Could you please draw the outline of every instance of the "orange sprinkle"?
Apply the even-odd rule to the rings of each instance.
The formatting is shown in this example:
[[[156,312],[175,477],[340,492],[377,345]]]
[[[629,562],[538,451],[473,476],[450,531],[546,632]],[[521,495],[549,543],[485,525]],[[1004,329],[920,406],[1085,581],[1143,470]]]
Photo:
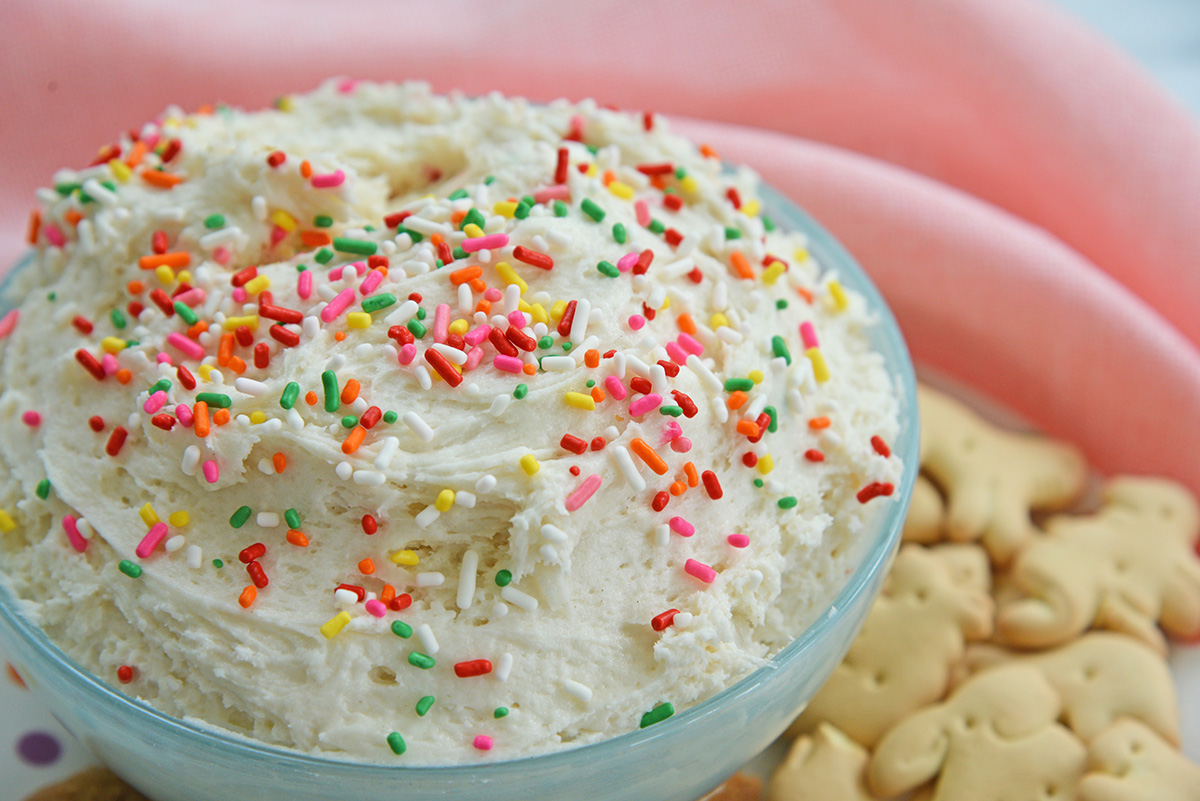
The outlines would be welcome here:
[[[676,497],[681,496],[686,492],[687,487],[682,481],[674,481],[669,488],[671,494]]]
[[[41,216],[39,210],[34,210],[31,214],[27,230],[27,240],[29,244],[36,244],[41,226]]]
[[[340,396],[342,404],[351,404],[358,398],[361,387],[360,382],[355,379],[349,379],[344,386]]]
[[[277,474],[284,472],[287,466],[287,457],[281,452],[276,452],[272,458],[273,466]]]
[[[449,274],[449,279],[452,284],[456,286],[466,283],[478,278],[482,275],[482,268],[478,265],[472,265],[455,270]]]
[[[68,209],[64,214],[64,221],[74,227],[84,216],[76,209]]]
[[[342,444],[341,449],[347,455],[352,454],[357,451],[364,441],[366,433],[366,429],[363,426],[359,425],[354,427],[350,434]]]
[[[699,486],[699,476],[698,471],[694,463],[689,461],[685,464],[684,469],[687,479],[688,486],[693,488]]]
[[[247,367],[246,363],[240,357],[235,355],[230,358],[229,361],[228,366],[235,374],[240,375],[244,373]]]
[[[736,426],[736,431],[739,433],[749,437],[754,437],[758,435],[760,430],[758,424],[753,421],[742,419],[744,420],[739,420]]]
[[[650,177],[650,182],[656,189],[665,190],[668,185],[666,177],[661,174],[656,174]]]
[[[312,406],[318,404],[318,396],[314,391],[309,391],[305,396],[305,400],[308,405]]]
[[[590,368],[596,368],[599,364],[599,351],[596,349],[590,349],[585,352],[584,362],[586,366]]]
[[[229,410],[223,408],[218,410],[212,414],[212,423],[218,426],[222,426],[228,423],[231,416]]]
[[[305,230],[300,232],[301,243],[306,247],[311,248],[321,247],[331,244],[332,240],[329,234],[323,231],[309,230]]]
[[[130,383],[132,376],[130,370],[124,368],[117,371],[115,376],[120,384],[125,385]]]
[[[127,291],[132,295],[136,295],[141,294],[144,290],[144,285],[141,281],[133,280],[127,283]]]
[[[210,104],[203,104],[198,107],[196,111],[196,115],[204,116],[208,116],[212,114],[215,108]]]
[[[161,266],[167,266],[175,269],[179,269],[188,266],[190,262],[190,254],[182,251],[168,253],[147,255],[139,258],[139,267],[143,270],[154,270]]]
[[[710,158],[719,158],[718,153],[710,146],[706,144],[701,144],[699,149],[703,156]]]
[[[207,331],[209,326],[206,321],[201,320],[189,328],[186,333],[188,337],[194,340],[198,340],[201,334]]]
[[[438,233],[433,233],[430,237],[431,244],[436,248],[436,247],[444,242],[443,237]]]
[[[825,416],[819,416],[809,420],[808,424],[811,429],[818,430],[828,428],[831,424],[831,420]]]
[[[372,575],[375,571],[375,566],[373,560],[369,558],[361,560],[358,564],[359,571],[365,575]]]
[[[286,537],[287,541],[291,544],[298,547],[307,547],[309,543],[307,536],[302,531],[291,529],[287,532]]]
[[[653,448],[641,438],[635,438],[630,442],[630,447],[638,457],[642,459],[656,474],[663,475],[667,473],[668,467],[666,463]]]
[[[132,147],[126,160],[126,165],[131,168],[139,167],[147,151],[147,147],[144,141],[138,140]]]
[[[210,419],[208,406],[206,402],[202,401],[197,401],[193,406],[192,410],[194,419],[193,426],[195,434],[202,439],[210,435]]]
[[[600,403],[604,401],[606,397],[606,394],[598,384],[591,389],[591,396],[596,403]]]
[[[487,300],[482,300],[477,304],[476,311],[480,311],[486,314],[490,314],[491,308],[491,302]]]
[[[727,407],[731,410],[737,410],[747,402],[748,396],[744,391],[738,390],[733,391],[727,401]]]
[[[487,285],[485,281],[481,278],[475,278],[470,281],[468,285],[469,285],[473,292],[482,293],[486,291]]]
[[[168,189],[172,188],[184,180],[182,176],[157,170],[149,169],[145,169],[140,174],[144,181],[159,188]]]
[[[808,303],[811,305],[814,301],[814,297],[813,293],[806,289],[798,287],[796,290],[799,295]]]
[[[396,592],[394,587],[389,584],[384,584],[380,592],[379,598],[380,602],[386,606],[390,605],[391,601],[396,597]]]
[[[611,170],[605,170],[603,174],[603,183],[606,187],[610,185],[616,178],[614,172]]]
[[[525,364],[522,369],[523,373],[527,375],[534,375],[537,370],[536,365],[530,364]]]
[[[346,340],[346,333],[342,331],[337,331],[334,336],[335,340],[339,342]]]
[[[459,210],[452,213],[451,220],[452,224],[456,226],[465,218],[467,212]]]
[[[248,585],[243,590],[239,596],[238,601],[243,608],[248,608],[255,602],[257,595],[257,591],[256,587],[252,585]]]
[[[739,251],[734,251],[730,257],[732,267],[739,278],[746,279],[754,279],[754,274],[748,261],[744,255]]]
[[[9,678],[16,684],[22,688],[27,688],[26,684],[11,663],[6,664]]]
[[[307,179],[311,177],[312,173],[312,166],[308,160],[302,160],[300,167],[300,172],[303,178]]]
[[[681,313],[677,319],[677,325],[681,331],[690,335],[695,335],[697,331],[695,323],[690,314],[686,313]]]
[[[220,338],[218,350],[218,365],[223,367],[229,364],[233,353],[233,349],[235,342],[234,334],[230,333],[223,333]]]

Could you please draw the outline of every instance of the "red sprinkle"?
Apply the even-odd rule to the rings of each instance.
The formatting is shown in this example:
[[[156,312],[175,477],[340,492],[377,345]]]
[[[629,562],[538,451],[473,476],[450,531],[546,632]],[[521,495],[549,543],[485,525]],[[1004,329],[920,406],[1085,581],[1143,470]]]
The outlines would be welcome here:
[[[169,243],[167,235],[163,230],[157,230],[152,234],[151,245],[152,249],[155,254],[161,254],[166,253]]]
[[[284,345],[286,347],[293,347],[299,344],[300,338],[299,334],[283,327],[277,324],[271,326],[268,332],[272,338]]]
[[[181,365],[176,369],[176,375],[182,386],[188,390],[194,390],[197,384],[196,379],[186,367]]]
[[[483,659],[472,660],[456,663],[454,667],[455,672],[458,677],[463,678],[472,677],[489,674],[492,670],[492,664],[489,660]]]
[[[743,464],[747,467],[755,467],[758,461],[758,457],[751,451],[744,454],[742,458]]]
[[[448,244],[445,241],[438,243],[437,248],[438,258],[442,261],[443,265],[447,265],[454,261],[453,254]]]
[[[389,608],[395,611],[402,611],[410,606],[411,606],[413,600],[411,595],[407,593],[403,593],[396,596],[389,604]]]
[[[568,337],[572,327],[578,301],[570,300],[564,309],[563,315],[558,324],[557,331],[562,337]]]
[[[593,451],[598,451],[603,450],[607,443],[607,440],[602,436],[597,436],[591,441],[590,446]]]
[[[254,343],[253,333],[248,326],[243,325],[237,327],[235,330],[235,337],[239,345],[243,347],[248,347]]]
[[[127,665],[122,665],[117,670],[117,677],[120,683],[125,684],[129,684],[134,679],[134,671],[132,667]]]
[[[682,234],[673,228],[668,228],[664,234],[664,238],[667,243],[673,247],[677,247],[682,242],[683,238]]]
[[[384,219],[385,225],[389,228],[394,228],[398,226],[413,213],[410,211],[402,211],[388,215]]]
[[[694,267],[687,275],[688,277],[693,283],[698,284],[702,283],[703,279],[703,274],[699,267]]]
[[[875,434],[870,441],[872,446],[877,453],[886,458],[891,456],[891,450],[887,443],[879,436]]]
[[[658,360],[657,364],[663,367],[665,374],[669,377],[673,378],[678,376],[680,368],[678,364],[668,360]]]
[[[554,265],[553,259],[549,255],[521,246],[516,246],[513,251],[513,257],[521,262],[546,270],[551,270]]]
[[[176,422],[175,418],[168,414],[162,413],[152,417],[151,422],[153,425],[163,430],[168,431],[172,430]]]
[[[365,598],[365,590],[363,587],[356,585],[352,585],[343,583],[338,585],[334,590],[348,590],[354,593],[357,597],[358,602],[362,602]]]
[[[694,418],[698,413],[698,408],[693,400],[687,395],[679,390],[673,390],[671,394],[675,399],[677,404],[681,407],[686,418]]]
[[[576,465],[572,465],[569,469],[569,473],[573,476],[578,476],[582,473],[580,467]]]
[[[268,165],[274,168],[281,166],[286,160],[286,154],[277,150],[268,155],[267,160]]]
[[[235,287],[240,287],[257,276],[257,268],[254,266],[250,266],[234,274],[231,278],[231,284]]]
[[[255,345],[254,350],[254,363],[256,368],[263,369],[269,367],[270,361],[270,353],[269,346],[264,342],[260,342]]]
[[[510,342],[526,352],[532,352],[536,347],[537,343],[535,339],[523,331],[512,326],[509,326],[504,334]]]
[[[645,164],[637,165],[636,169],[640,172],[648,176],[673,174],[675,170],[673,165],[669,163],[661,163],[657,164]]]
[[[808,449],[804,454],[806,459],[812,462],[823,462],[825,458],[824,454],[820,450],[814,449]]]
[[[181,141],[177,139],[170,140],[160,156],[160,158],[163,164],[170,163],[181,150]]]
[[[102,431],[105,425],[103,418],[97,415],[90,417],[88,423],[90,427],[94,432],[98,433]]]
[[[643,376],[632,376],[630,382],[630,386],[633,391],[647,396],[653,392],[653,388],[651,382]]]
[[[673,608],[659,614],[652,618],[651,624],[653,631],[662,631],[672,625],[676,614],[678,614],[680,610]]]
[[[124,427],[117,426],[112,432],[106,446],[106,453],[111,457],[116,457],[120,452],[127,438],[128,433]]]
[[[303,316],[301,312],[287,308],[281,307],[266,303],[262,303],[259,309],[259,315],[264,318],[273,320],[287,324],[299,324],[303,321]]]
[[[390,264],[388,257],[380,254],[376,254],[368,257],[367,264],[370,269],[386,268]]]
[[[727,190],[726,195],[735,209],[740,210],[742,205],[739,193],[736,188],[731,187],[731,188]]]
[[[890,496],[894,491],[894,485],[889,482],[874,482],[864,487],[858,492],[856,496],[860,503],[866,503],[876,497],[883,496]]]
[[[425,359],[451,387],[456,387],[464,381],[462,376],[441,353],[431,348],[424,351],[424,357]]]
[[[394,325],[389,328],[387,334],[389,338],[394,340],[402,347],[407,344],[411,344],[415,343],[415,336],[411,333],[406,326],[398,325]]]
[[[378,524],[375,518],[369,514],[364,514],[361,520],[361,526],[365,534],[370,535],[374,535],[378,530]]]
[[[716,474],[712,470],[707,470],[702,473],[702,481],[707,492],[710,498],[714,500],[719,499],[723,496],[723,490]]]
[[[254,585],[259,589],[265,588],[269,584],[269,580],[265,572],[260,563],[256,561],[248,563],[246,569]]]
[[[518,350],[499,328],[492,328],[488,335],[488,339],[501,354],[513,357],[518,356]]]
[[[72,322],[73,326],[83,334],[85,335],[89,335],[93,332],[94,328],[93,324],[88,320],[81,316],[76,316]]]
[[[369,430],[373,428],[380,420],[382,416],[382,410],[376,406],[370,406],[363,414],[360,419],[360,425]]]
[[[660,491],[655,496],[651,505],[653,510],[657,512],[662,511],[668,504],[670,497],[669,493],[666,491]]]
[[[559,148],[557,152],[557,158],[554,179],[554,184],[562,184],[566,182],[568,169],[568,150],[565,148]]]
[[[246,564],[250,563],[264,556],[266,552],[266,546],[260,542],[247,547],[240,552],[238,557],[240,561]]]
[[[568,434],[564,434],[560,441],[561,447],[566,450],[575,454],[581,454],[585,452],[588,446],[586,441],[578,437]]]
[[[170,298],[161,288],[157,288],[150,293],[150,298],[163,312],[168,317],[173,317],[175,314],[175,310]]]
[[[667,209],[675,211],[679,210],[683,205],[682,199],[679,195],[672,193],[664,194],[663,200],[663,204]]]
[[[652,250],[648,249],[644,249],[639,255],[637,262],[632,269],[632,273],[635,275],[645,274],[653,262],[654,254]]]

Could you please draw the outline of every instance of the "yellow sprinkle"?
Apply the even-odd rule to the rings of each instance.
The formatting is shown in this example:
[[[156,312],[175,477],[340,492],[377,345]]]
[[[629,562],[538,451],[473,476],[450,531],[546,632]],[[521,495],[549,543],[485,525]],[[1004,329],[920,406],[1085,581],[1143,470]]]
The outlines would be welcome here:
[[[727,328],[730,324],[726,316],[722,313],[716,313],[712,315],[710,322],[711,326],[714,330],[725,325]]]
[[[634,189],[629,185],[619,181],[612,181],[608,186],[609,192],[616,196],[630,201],[634,196]]]
[[[550,316],[544,307],[540,303],[536,303],[531,306],[530,314],[532,315],[534,322],[538,322],[549,325],[550,320]]]
[[[597,165],[593,163],[588,166],[586,174],[589,177],[593,177],[597,174],[598,170]]]
[[[186,270],[182,270],[177,273],[176,278],[180,283],[191,283],[192,279],[192,275],[190,271]]]
[[[442,490],[437,497],[435,504],[435,508],[440,512],[446,512],[451,508],[454,502],[456,493],[452,490],[447,488]]]
[[[241,326],[245,326],[253,330],[257,328],[259,320],[257,314],[237,317],[228,317],[224,322],[223,326],[226,331],[234,331]]]
[[[130,168],[118,159],[115,158],[107,162],[115,178],[122,183],[126,182],[132,177],[132,172]]]
[[[523,299],[518,299],[518,310],[524,313],[532,314],[532,307]]]
[[[749,372],[748,376],[756,385],[762,382],[764,378],[764,373],[760,370],[756,369]]]
[[[275,105],[278,110],[286,112],[291,112],[294,108],[294,103],[292,97],[288,95],[285,95],[277,99]]]
[[[560,320],[565,312],[567,304],[566,301],[558,300],[553,303],[550,312],[551,318],[556,321]]]
[[[741,211],[748,216],[752,217],[759,214],[761,203],[756,199],[751,199],[742,204]]]
[[[126,341],[112,336],[104,338],[101,342],[101,347],[106,353],[115,354],[123,351],[126,347]]]
[[[290,232],[296,228],[297,223],[294,217],[287,212],[281,209],[276,209],[271,216],[271,221],[285,231]]]
[[[523,294],[528,288],[527,283],[518,275],[510,264],[506,262],[498,262],[496,265],[497,272],[506,285],[517,285]]]
[[[567,404],[574,407],[590,411],[596,408],[595,402],[591,395],[578,392],[566,392],[564,397]]]
[[[829,292],[832,299],[837,310],[842,311],[846,310],[849,305],[849,299],[844,289],[837,280],[831,280],[828,285]]]
[[[267,417],[264,411],[257,410],[252,412],[249,418],[252,424],[259,425],[266,421]]]
[[[493,208],[495,213],[499,214],[507,218],[512,218],[518,205],[516,202],[508,201],[502,201],[496,203]]]
[[[390,561],[398,565],[409,567],[416,566],[419,562],[419,557],[413,550],[399,550],[390,557]]]
[[[345,611],[340,612],[320,627],[320,631],[327,639],[331,639],[339,633],[351,620],[349,613]]]
[[[213,366],[206,364],[201,364],[198,369],[198,371],[202,380],[209,381]]]
[[[772,456],[768,453],[759,458],[756,466],[759,472],[764,475],[769,474],[773,469],[774,465]]]
[[[259,275],[244,284],[243,288],[245,292],[251,295],[255,295],[269,288],[271,284],[269,277],[265,275]]]
[[[0,508],[0,532],[7,533],[13,531],[16,527],[16,523],[8,512]]]
[[[826,362],[822,353],[818,347],[808,348],[806,353],[812,364],[815,378],[818,383],[823,383],[830,378],[830,373]]]
[[[139,509],[139,515],[148,528],[160,522],[160,519],[150,503],[148,502]]]
[[[448,331],[454,334],[463,335],[469,330],[469,321],[464,318],[460,318],[450,323],[448,327]]]
[[[169,266],[161,265],[155,269],[155,275],[159,282],[165,285],[169,286],[174,284],[176,279],[174,272]]]
[[[187,526],[190,521],[190,516],[188,512],[184,511],[177,511],[168,516],[168,521],[171,526],[178,528]]]
[[[537,459],[531,454],[526,454],[520,458],[519,462],[522,469],[528,476],[532,476],[540,470],[540,465]]]
[[[778,279],[786,270],[786,266],[780,261],[774,261],[768,267],[762,275],[762,280],[764,284],[771,286],[775,284]]]
[[[470,238],[478,238],[484,236],[484,232],[476,223],[469,223],[461,230]]]
[[[699,188],[698,183],[693,175],[687,175],[679,181],[680,188],[684,193],[693,194],[697,192]]]
[[[352,312],[347,314],[347,323],[350,328],[359,329],[364,329],[370,327],[372,321],[371,314],[364,312]]]
[[[664,311],[670,308],[671,304],[671,300],[669,296],[664,299],[663,304],[660,309],[660,311]]]
[[[809,253],[806,247],[797,247],[794,252],[793,255],[794,260],[798,262],[803,262],[809,259]]]

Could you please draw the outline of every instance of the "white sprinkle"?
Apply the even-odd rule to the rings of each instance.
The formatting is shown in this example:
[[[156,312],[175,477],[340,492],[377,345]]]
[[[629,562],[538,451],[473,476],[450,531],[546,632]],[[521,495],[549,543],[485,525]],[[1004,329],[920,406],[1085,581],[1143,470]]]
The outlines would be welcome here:
[[[517,589],[510,584],[501,589],[501,597],[506,601],[526,611],[533,611],[537,609],[538,605],[537,599]]]
[[[554,543],[561,544],[568,542],[568,535],[559,528],[550,524],[546,524],[541,527],[541,533],[544,538]]]
[[[719,396],[711,398],[711,407],[715,416],[720,423],[724,423],[728,420],[729,412],[725,399]]]
[[[341,480],[349,480],[353,473],[353,467],[349,462],[343,461],[338,464],[335,468],[335,473]]]
[[[732,344],[739,344],[744,341],[744,337],[740,332],[729,326],[722,326],[717,329],[716,334],[718,338],[727,343]]]
[[[460,490],[455,495],[455,505],[467,508],[474,508],[476,502],[476,498],[475,494],[464,490]]]
[[[412,215],[405,219],[403,223],[404,227],[422,234],[429,236],[436,233],[446,237],[451,235],[452,231],[448,225],[421,217],[416,215]]]
[[[468,315],[472,313],[474,309],[473,293],[469,284],[463,283],[458,286],[458,301],[460,313],[464,315]]]
[[[432,587],[441,586],[445,581],[444,575],[440,572],[424,572],[416,574],[415,583],[417,587]]]
[[[349,408],[352,413],[359,416],[366,412],[369,406],[365,399],[360,396],[353,401],[350,405]],[[365,346],[369,348],[372,346]]]
[[[229,226],[218,230],[215,230],[200,237],[198,241],[199,246],[204,250],[209,251],[213,250],[217,247],[239,240],[243,235],[242,230],[237,226]]]
[[[361,359],[371,356],[374,351],[374,345],[367,343],[362,343],[355,347],[354,352],[355,356]]]
[[[198,447],[194,445],[190,445],[185,450],[182,458],[181,467],[182,472],[188,476],[194,476],[198,467],[200,458],[200,451]]]
[[[563,248],[569,245],[571,240],[566,234],[556,229],[547,230],[546,238],[549,242],[557,247]]]
[[[384,471],[390,468],[392,462],[399,448],[399,439],[393,436],[389,436],[384,439],[379,453],[374,461],[374,466],[377,470]]]
[[[265,198],[260,195],[255,195],[251,201],[251,207],[252,213],[257,220],[262,221],[266,221],[268,214],[268,207]]]
[[[505,652],[500,657],[497,662],[495,673],[498,680],[504,683],[510,677],[513,664],[513,657],[511,653]]]
[[[568,679],[563,682],[563,689],[570,695],[586,703],[591,700],[593,693],[590,688],[578,682]]]
[[[413,369],[418,379],[419,384],[423,390],[429,390],[432,386],[432,379],[429,371],[424,364],[420,364]]]
[[[542,235],[538,234],[531,239],[535,249],[545,252],[548,248],[548,242]]]
[[[327,371],[332,371],[337,372],[346,364],[346,355],[338,353],[331,357],[327,362],[324,368]]]
[[[424,508],[421,512],[416,515],[415,520],[416,525],[420,528],[426,528],[432,523],[440,517],[440,513],[432,503]]]
[[[335,603],[344,606],[352,606],[358,603],[358,596],[354,591],[347,589],[335,589],[334,596]]]
[[[505,393],[496,396],[490,405],[489,412],[492,416],[497,417],[501,416],[506,411],[512,400],[512,395]]]
[[[239,426],[244,427],[248,427],[251,423],[249,416],[244,414],[239,414],[235,419],[235,421]]]
[[[165,551],[168,553],[174,553],[183,548],[186,542],[186,538],[182,535],[176,535],[167,539],[164,545]]]
[[[629,354],[625,354],[625,361],[628,369],[640,376],[649,378],[650,373],[650,366],[637,357]]]
[[[508,613],[509,609],[508,605],[502,601],[497,601],[492,608],[492,616],[496,618],[504,617]]]
[[[460,609],[468,609],[472,604],[476,586],[479,557],[478,553],[469,549],[464,555],[461,563],[456,602]]]
[[[619,352],[614,355],[613,361],[614,375],[619,379],[624,380],[626,373],[626,356],[624,352]]]
[[[236,390],[244,394],[252,396],[261,396],[267,393],[269,389],[265,383],[254,379],[243,377],[237,377],[234,382],[234,386]]]
[[[693,371],[710,390],[717,392],[723,390],[723,384],[709,368],[703,362],[696,354],[689,354],[686,361],[687,367]]]
[[[507,315],[514,311],[518,310],[520,295],[520,287],[515,284],[510,284],[505,287],[504,304],[504,315]]]
[[[575,369],[577,365],[575,359],[569,355],[552,355],[543,357],[541,361],[542,368],[548,372],[561,372]]]
[[[648,307],[654,310],[660,310],[665,303],[667,295],[665,286],[657,285],[652,291],[646,303]]]
[[[106,206],[110,206],[120,202],[117,194],[101,184],[98,180],[92,178],[84,181],[82,187],[84,192],[98,202]]]
[[[539,552],[547,563],[558,563],[558,554],[556,549],[550,544],[544,544],[539,550]]]
[[[671,532],[669,524],[659,524],[654,528],[655,538],[655,542],[658,547],[666,547],[670,542],[670,534]]]
[[[687,258],[680,258],[659,267],[655,266],[655,275],[661,279],[677,279],[690,272],[696,267],[694,260]]]
[[[430,656],[435,655],[439,649],[438,643],[430,627],[427,623],[422,623],[416,627],[414,632],[422,647],[424,653]]]
[[[638,471],[628,450],[621,444],[611,449],[614,461],[625,480],[635,492],[640,492],[646,488],[646,482]]]
[[[482,494],[488,493],[496,487],[497,483],[497,479],[492,474],[486,474],[477,480],[475,487],[477,493]]]
[[[256,516],[256,522],[259,527],[266,528],[273,528],[278,527],[280,520],[278,513],[270,512],[259,512]]]
[[[418,435],[421,440],[425,442],[431,442],[434,437],[434,431],[415,411],[408,411],[402,416],[402,420],[408,428]]]
[[[419,307],[416,301],[409,299],[403,302],[397,309],[393,311],[384,318],[384,322],[389,326],[407,323],[410,320],[417,314]]]
[[[275,475],[275,469],[272,460],[263,457],[258,461],[257,466],[260,472],[266,475]]]
[[[320,330],[320,321],[318,317],[314,315],[312,316],[306,316],[303,320],[301,326],[301,330],[305,338],[311,339],[316,337]]]
[[[305,425],[304,421],[298,410],[294,407],[286,412],[287,421],[290,428],[296,431],[302,430]]]
[[[574,316],[570,330],[569,337],[570,341],[577,343],[581,342],[585,338],[590,316],[591,306],[590,301],[585,298],[580,298],[577,302]]]
[[[688,629],[692,624],[694,617],[692,613],[684,612],[679,612],[674,616],[673,623],[673,627],[682,630]]]
[[[671,387],[667,379],[665,368],[661,365],[657,363],[651,366],[650,375],[650,379],[655,392],[666,398],[671,398],[670,393]]]
[[[86,540],[90,540],[94,535],[94,529],[86,519],[82,518],[78,518],[76,522],[77,529],[81,537]]]
[[[196,545],[191,545],[187,547],[186,559],[186,563],[189,568],[194,569],[199,569],[202,564],[202,551],[200,547]]]
[[[443,356],[448,360],[457,365],[461,365],[465,364],[467,360],[467,356],[466,352],[442,343],[436,343],[432,345],[432,349]]]

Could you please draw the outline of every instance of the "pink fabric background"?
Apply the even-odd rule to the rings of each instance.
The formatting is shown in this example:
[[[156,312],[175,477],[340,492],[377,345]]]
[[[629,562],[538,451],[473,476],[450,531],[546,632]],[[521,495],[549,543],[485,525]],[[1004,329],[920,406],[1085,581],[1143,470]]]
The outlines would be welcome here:
[[[441,90],[502,91],[544,100],[566,95],[708,121],[675,120],[677,128],[716,147],[726,158],[751,164],[830,228],[870,272],[898,314],[916,359],[971,383],[1052,432],[1082,444],[1101,469],[1171,474],[1200,489],[1200,135],[1189,116],[1115,49],[1058,12],[1031,0],[840,0],[738,4],[707,0],[650,3],[416,2],[212,1],[180,4],[130,0],[72,4],[8,0],[0,14],[0,94],[8,106],[0,122],[0,264],[17,257],[33,191],[59,166],[84,164],[118,131],[149,119],[173,101],[187,108],[215,101],[260,108],[278,94],[305,90],[330,74],[379,79],[422,78]]]

